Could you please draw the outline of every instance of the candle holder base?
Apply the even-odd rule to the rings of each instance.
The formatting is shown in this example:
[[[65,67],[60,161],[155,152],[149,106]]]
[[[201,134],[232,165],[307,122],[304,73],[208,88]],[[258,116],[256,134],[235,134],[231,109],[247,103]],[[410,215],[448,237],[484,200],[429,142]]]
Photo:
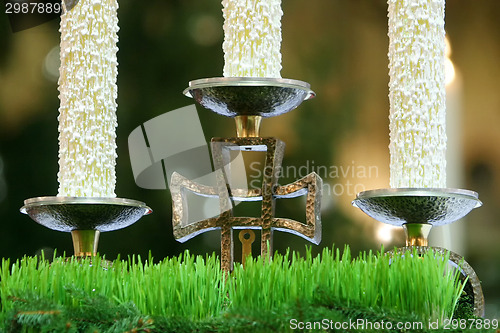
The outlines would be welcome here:
[[[142,202],[129,199],[100,197],[37,197],[25,200],[24,205],[20,210],[22,213],[26,214],[36,222],[50,229],[65,232],[71,232],[76,256],[80,257],[96,255],[98,240],[100,232],[111,231],[124,228],[134,223],[144,215],[150,214],[152,210]]]

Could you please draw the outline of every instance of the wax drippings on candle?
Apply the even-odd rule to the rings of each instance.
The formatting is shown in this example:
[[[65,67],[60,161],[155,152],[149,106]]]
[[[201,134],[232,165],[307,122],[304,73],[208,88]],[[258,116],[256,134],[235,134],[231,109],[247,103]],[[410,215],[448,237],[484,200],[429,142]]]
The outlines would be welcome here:
[[[61,60],[59,84],[60,100],[59,119],[59,196],[94,197],[115,197],[116,134],[115,129],[117,125],[116,115],[117,79],[117,61],[118,21],[117,14],[118,4],[116,0],[80,0],[78,4],[61,16],[60,30],[61,34],[60,53]]]
[[[439,188],[446,187],[446,173],[445,90],[444,54],[445,46],[444,13],[445,0],[389,0],[389,57],[390,81],[389,85],[390,111],[390,183],[391,187],[428,187]]]
[[[281,44],[281,18],[283,14],[281,7],[281,0],[223,0],[224,32],[225,36],[223,46],[225,64],[223,73],[225,77],[269,77],[280,78],[281,62],[280,48]]]

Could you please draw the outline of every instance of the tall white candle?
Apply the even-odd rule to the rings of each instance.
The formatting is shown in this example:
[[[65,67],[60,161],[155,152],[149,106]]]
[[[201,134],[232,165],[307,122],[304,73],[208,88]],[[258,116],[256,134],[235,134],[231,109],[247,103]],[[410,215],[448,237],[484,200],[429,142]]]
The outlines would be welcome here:
[[[225,64],[223,73],[225,77],[269,77],[280,78],[281,64],[281,18],[283,14],[281,7],[281,0],[223,0],[224,32],[224,38],[223,47]]]
[[[446,115],[444,58],[445,60],[444,0],[388,0],[389,8],[389,58],[390,80],[389,87],[390,109],[390,186],[397,188],[407,187],[428,188],[439,188],[446,187],[446,134],[445,127]]]
[[[117,14],[118,4],[116,0],[80,0],[72,9],[61,16],[60,30],[61,34],[60,53],[61,62],[59,84],[60,100],[59,119],[59,196],[94,197],[115,197],[116,134],[115,129],[117,125],[116,115],[117,79],[117,61],[118,21]]]

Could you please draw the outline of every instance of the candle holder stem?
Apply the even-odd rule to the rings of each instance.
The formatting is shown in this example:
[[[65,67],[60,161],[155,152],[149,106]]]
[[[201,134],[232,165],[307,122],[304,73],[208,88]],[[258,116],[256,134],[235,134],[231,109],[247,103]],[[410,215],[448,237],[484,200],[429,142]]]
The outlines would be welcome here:
[[[407,223],[403,225],[406,237],[406,246],[428,246],[428,236],[432,228],[432,224],[420,223]]]
[[[74,250],[74,257],[82,257],[97,256],[97,250],[100,233],[100,231],[96,230],[72,230],[71,233],[73,242]]]
[[[254,115],[240,115],[234,117],[236,125],[237,137],[259,137],[260,127],[262,116]]]

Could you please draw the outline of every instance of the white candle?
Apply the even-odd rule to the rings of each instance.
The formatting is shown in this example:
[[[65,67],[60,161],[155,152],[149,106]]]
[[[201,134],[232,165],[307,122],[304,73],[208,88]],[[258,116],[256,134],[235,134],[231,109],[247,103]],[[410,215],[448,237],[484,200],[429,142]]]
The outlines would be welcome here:
[[[390,187],[446,188],[446,136],[445,127],[446,115],[444,58],[445,60],[444,0],[388,0],[389,8],[389,58],[390,80],[389,86],[390,110],[390,152],[391,156],[390,167]]]
[[[281,18],[283,14],[281,7],[281,0],[223,0],[224,34],[223,50],[225,63],[223,72],[225,77],[269,77],[280,78],[281,64],[281,55],[280,51],[281,41]]]
[[[59,196],[94,197],[115,197],[116,132],[117,62],[118,21],[117,14],[118,4],[116,0],[81,0],[72,9],[61,16],[60,30],[61,34],[60,53],[61,62],[59,84],[60,99],[59,132]]]

